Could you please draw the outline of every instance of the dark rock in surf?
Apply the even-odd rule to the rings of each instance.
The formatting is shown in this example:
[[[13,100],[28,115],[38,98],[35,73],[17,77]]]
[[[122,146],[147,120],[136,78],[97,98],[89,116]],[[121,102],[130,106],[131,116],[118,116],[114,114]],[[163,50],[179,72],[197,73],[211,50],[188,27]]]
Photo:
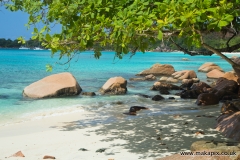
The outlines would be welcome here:
[[[133,106],[131,107],[130,108],[128,113],[124,113],[124,114],[131,115],[136,115],[137,113],[137,111],[139,111],[143,109],[145,110],[150,108],[139,106]]]
[[[194,83],[191,87],[192,90],[200,90],[198,91],[203,92],[204,88],[211,88],[207,83],[203,82],[198,82],[200,83]]]
[[[97,95],[93,92],[84,92],[80,95],[89,96],[94,96]]]
[[[234,113],[240,111],[240,101],[238,100],[234,101],[228,101],[224,102],[221,108],[221,113],[224,114],[229,114]]]
[[[219,100],[218,96],[213,93],[203,93],[199,95],[197,100],[196,103],[198,105],[214,105],[219,103]]]
[[[10,97],[7,95],[0,95],[0,99],[8,99]]]
[[[167,90],[160,90],[160,94],[167,95],[169,95],[171,93]]]
[[[151,98],[151,96],[143,94],[136,94],[136,95],[146,98]]]
[[[154,101],[158,101],[166,99],[160,95],[156,95],[151,99]]]
[[[201,93],[199,90],[182,90],[184,91],[180,92],[180,97],[184,99],[197,99],[198,97]]]

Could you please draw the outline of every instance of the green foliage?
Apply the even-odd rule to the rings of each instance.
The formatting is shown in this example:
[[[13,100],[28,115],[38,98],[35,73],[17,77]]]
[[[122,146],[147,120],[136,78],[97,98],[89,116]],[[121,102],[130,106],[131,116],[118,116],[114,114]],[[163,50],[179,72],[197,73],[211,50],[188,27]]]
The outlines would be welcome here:
[[[89,49],[93,49],[95,58],[101,57],[101,48],[108,46],[115,50],[117,57],[121,58],[126,54],[133,50],[137,49],[143,52],[152,47],[151,44],[154,44],[160,40],[165,40],[171,36],[181,38],[184,45],[197,47],[201,47],[201,35],[210,32],[221,32],[228,28],[233,29],[238,33],[240,25],[239,19],[240,11],[240,4],[238,0],[234,0],[230,1],[226,0],[164,0],[160,1],[156,0],[44,0],[40,1],[22,0],[13,0],[6,5],[11,11],[21,10],[29,14],[29,26],[36,23],[42,23],[46,25],[38,31],[35,27],[32,38],[41,41],[44,46],[51,49],[53,54],[60,50],[60,58],[63,56],[69,56],[76,51],[83,51]],[[62,26],[62,32],[50,35],[51,25],[56,23]]]
[[[47,72],[51,72],[53,68],[50,64],[47,64],[46,66],[46,70]]]

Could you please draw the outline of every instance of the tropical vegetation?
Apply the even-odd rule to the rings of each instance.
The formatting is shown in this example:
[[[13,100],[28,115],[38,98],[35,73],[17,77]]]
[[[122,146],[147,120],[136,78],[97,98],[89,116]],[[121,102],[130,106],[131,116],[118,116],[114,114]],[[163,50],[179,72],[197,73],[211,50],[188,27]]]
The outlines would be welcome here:
[[[240,41],[233,41],[239,33],[240,21],[240,0],[159,0],[79,0],[44,0],[40,1],[20,0],[12,0],[8,1],[2,1],[9,10],[14,11],[20,10],[29,14],[29,26],[41,23],[45,25],[40,29],[36,27],[34,29],[33,39],[37,39],[42,42],[42,45],[52,50],[52,55],[60,50],[60,58],[64,56],[72,57],[78,51],[83,51],[92,48],[96,58],[100,58],[102,48],[106,46],[111,46],[116,53],[116,57],[121,58],[126,54],[130,53],[134,55],[137,50],[144,52],[149,49],[150,45],[154,44],[160,40],[164,43],[172,43],[180,50],[190,55],[211,55],[215,53],[224,59],[236,69],[240,69],[240,66],[222,54],[222,52],[231,52],[240,48]],[[49,34],[54,25],[61,25],[62,29],[59,33]],[[217,35],[215,40],[211,40],[217,42],[212,46],[208,43],[210,34]],[[25,42],[21,38],[18,40]],[[220,41],[219,38],[224,39]]]

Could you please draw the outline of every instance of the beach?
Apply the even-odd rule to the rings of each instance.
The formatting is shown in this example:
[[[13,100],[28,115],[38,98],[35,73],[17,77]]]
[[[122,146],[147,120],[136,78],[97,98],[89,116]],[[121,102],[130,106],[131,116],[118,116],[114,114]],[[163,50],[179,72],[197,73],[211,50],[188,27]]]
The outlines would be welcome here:
[[[226,72],[232,70],[231,66],[219,57],[214,55],[210,57],[202,56],[192,57],[179,52],[173,53],[154,53],[150,52],[145,54],[138,53],[132,58],[126,57],[122,60],[113,61],[113,52],[104,52],[103,57],[99,60],[94,59],[91,52],[80,53],[78,61],[71,62],[71,67],[66,70],[67,66],[55,66],[53,72],[46,72],[45,67],[47,63],[54,63],[58,60],[49,58],[50,51],[36,51],[0,50],[0,72],[2,75],[0,91],[0,160],[7,159],[42,159],[46,155],[52,156],[58,159],[64,160],[83,159],[109,160],[138,159],[151,160],[163,157],[184,151],[189,151],[192,143],[200,140],[226,142],[231,140],[226,138],[215,130],[216,118],[220,115],[220,111],[222,104],[206,106],[200,106],[196,105],[196,99],[183,99],[176,95],[180,90],[169,90],[169,95],[161,95],[166,99],[159,101],[154,101],[150,98],[143,97],[142,94],[152,97],[160,93],[157,91],[150,90],[154,83],[162,77],[157,77],[156,81],[130,81],[130,78],[136,78],[136,74],[145,69],[149,68],[154,64],[158,63],[163,64],[171,64],[176,71],[188,69],[194,70],[201,81],[211,84],[214,80],[206,78],[206,73],[198,72],[198,68],[205,62],[213,62],[219,65]],[[35,99],[27,98],[22,95],[23,89],[30,84],[50,75],[63,72],[68,72],[72,74],[83,90],[82,92],[95,92],[96,96],[89,96],[79,95],[67,97]],[[117,76],[121,76],[127,80],[127,93],[124,95],[103,95],[99,93],[99,90],[108,79]],[[122,113],[128,112],[131,106],[142,106],[150,109],[138,111],[136,116],[126,115]],[[21,150],[25,157],[13,157],[12,155]],[[186,58],[190,61],[183,61],[182,58]],[[181,81],[175,84],[181,86]],[[173,100],[168,98],[173,96]]]
[[[95,117],[94,113],[84,111],[65,115],[45,118],[40,120],[36,120],[5,126],[0,128],[0,141],[1,155],[0,159],[41,159],[46,155],[54,156],[57,159],[65,160],[82,159],[88,159],[105,160],[112,159],[116,160],[129,159],[135,160],[140,159],[152,159],[164,157],[182,151],[190,151],[190,147],[193,142],[200,140],[230,141],[223,137],[219,132],[215,131],[214,126],[216,123],[216,119],[219,115],[219,106],[210,106],[198,109],[196,112],[188,113],[181,111],[177,113],[167,115],[143,117],[106,124],[90,125],[79,125],[79,121],[90,120]],[[19,151],[24,154],[24,158],[10,156]],[[107,149],[102,152],[95,152],[100,149]],[[204,132],[204,134],[196,134],[200,131]],[[143,109],[140,114],[145,114]],[[84,148],[88,151],[83,151]],[[196,110],[196,108],[191,109]]]

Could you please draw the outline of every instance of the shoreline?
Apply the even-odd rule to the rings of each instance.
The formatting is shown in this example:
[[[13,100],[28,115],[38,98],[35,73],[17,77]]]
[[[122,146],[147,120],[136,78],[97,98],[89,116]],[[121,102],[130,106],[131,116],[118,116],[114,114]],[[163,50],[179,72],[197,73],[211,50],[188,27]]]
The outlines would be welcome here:
[[[196,141],[200,140],[229,141],[229,139],[223,137],[220,132],[215,131],[214,126],[216,123],[215,119],[220,115],[220,105],[208,106],[196,106],[193,99],[182,99],[178,97],[174,100],[168,100],[157,102],[135,95],[137,93],[147,93],[151,96],[157,93],[154,91],[149,91],[150,85],[145,82],[129,83],[133,89],[129,95],[119,96],[105,96],[89,98],[65,98],[42,100],[31,100],[19,98],[20,88],[33,79],[37,79],[40,75],[33,77],[38,69],[24,70],[24,73],[32,73],[27,76],[21,72],[16,68],[14,73],[21,73],[23,79],[19,78],[19,83],[9,83],[6,78],[6,87],[2,92],[13,96],[6,96],[6,99],[1,100],[6,104],[6,108],[3,104],[3,117],[8,114],[4,111],[20,111],[15,114],[21,118],[27,118],[19,123],[0,126],[0,137],[2,152],[0,159],[4,159],[9,157],[18,151],[22,151],[26,159],[41,159],[45,155],[53,156],[57,159],[115,159],[153,159],[162,157],[183,151],[189,151],[191,144]],[[81,72],[74,71],[86,91],[90,91],[100,84],[104,84],[106,78],[109,74],[114,75],[113,73],[128,76],[133,75],[138,68],[142,66],[142,60],[140,59],[135,63],[141,65],[125,74],[125,70],[132,66],[127,63],[123,63],[122,67],[117,66],[106,67],[105,73],[100,70],[94,70],[93,72],[87,68],[85,77]],[[148,107],[150,110],[139,111],[137,116],[131,116],[123,115],[122,112],[129,111],[129,107],[139,105]],[[172,63],[179,67],[178,69],[186,68],[186,64],[180,59],[184,57],[177,54],[172,57],[176,59]],[[196,64],[200,64],[203,60],[192,59],[190,67],[196,70]],[[71,113],[71,111],[75,112],[75,109],[85,109],[84,112]],[[107,76],[99,79],[98,72]],[[215,61],[221,63],[220,57],[214,57]],[[103,148],[107,149],[101,153],[95,151]],[[165,56],[163,63],[170,60]],[[95,75],[89,78],[89,72]],[[151,59],[146,65],[153,62]],[[201,131],[205,134],[196,134]],[[87,149],[88,151],[81,150],[81,148]],[[89,61],[95,64],[98,64],[94,61]],[[203,77],[202,73],[197,76]],[[174,95],[172,92],[168,97]],[[115,68],[122,68],[119,71]],[[123,103],[118,106],[118,102]],[[156,56],[154,60],[160,57]],[[27,80],[26,77],[32,77]],[[151,55],[159,55],[154,53]],[[18,85],[18,89],[14,88]]]
[[[229,141],[229,139],[225,138],[218,132],[213,129],[215,123],[215,119],[219,114],[221,108],[214,106],[215,107],[208,106],[208,108],[199,108],[198,112],[181,113],[172,115],[164,115],[139,117],[112,123],[92,125],[81,126],[81,121],[94,119],[94,113],[85,111],[83,112],[75,113],[26,122],[0,127],[1,153],[0,159],[4,159],[21,150],[25,157],[24,159],[41,159],[46,155],[54,156],[57,159],[67,160],[68,159],[92,159],[101,160],[112,159],[116,160],[121,159],[152,159],[164,157],[182,151],[189,151],[191,144],[196,141],[201,140]],[[203,131],[204,135],[197,135],[196,131]],[[107,149],[101,153],[95,151],[103,148]],[[81,148],[87,149],[89,151],[80,151]],[[19,157],[11,157],[11,159],[19,159]],[[144,115],[144,111],[139,111],[143,113]]]

